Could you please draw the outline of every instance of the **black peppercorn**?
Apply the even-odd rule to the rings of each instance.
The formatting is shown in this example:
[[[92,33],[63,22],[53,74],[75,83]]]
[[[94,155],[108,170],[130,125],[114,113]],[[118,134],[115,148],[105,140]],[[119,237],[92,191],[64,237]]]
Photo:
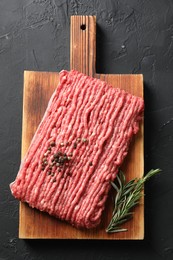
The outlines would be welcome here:
[[[75,150],[77,148],[77,144],[78,143],[74,142],[73,147]]]
[[[94,164],[91,162],[89,162],[89,166],[92,166]]]
[[[50,144],[50,146],[54,147],[55,145],[55,141],[51,141]]]

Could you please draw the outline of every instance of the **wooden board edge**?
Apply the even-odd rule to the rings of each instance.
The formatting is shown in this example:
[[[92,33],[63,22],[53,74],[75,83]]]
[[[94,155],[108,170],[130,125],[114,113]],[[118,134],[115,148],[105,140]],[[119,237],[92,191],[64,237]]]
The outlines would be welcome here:
[[[30,75],[30,71],[26,71],[26,69],[23,74],[23,96],[22,103],[23,101],[22,106],[22,127],[21,144],[21,162],[22,162],[24,154],[24,148],[23,144],[24,136],[24,132],[25,116],[25,106],[24,101],[25,99],[26,89],[25,85],[26,79],[28,75],[29,73]],[[20,200],[19,203],[19,225],[18,236],[20,240],[23,236],[22,234],[21,217],[22,216],[21,211],[22,210],[21,207],[22,202]]]
[[[130,75],[130,77],[134,77],[134,78],[137,77],[141,78],[142,82],[144,78],[144,75],[142,74],[118,74],[109,73],[104,75],[108,76],[112,76],[110,75],[115,76],[122,76],[129,77],[129,76]],[[27,77],[27,74],[33,73],[36,74],[34,73],[39,74],[54,73],[59,73],[64,70],[62,70],[58,72],[57,70],[57,72],[55,71],[51,72],[53,71],[36,71],[28,70],[24,70],[24,79],[26,75]],[[96,72],[95,75],[96,77],[96,75],[100,75],[100,74]],[[70,71],[72,70],[68,70],[66,71]]]

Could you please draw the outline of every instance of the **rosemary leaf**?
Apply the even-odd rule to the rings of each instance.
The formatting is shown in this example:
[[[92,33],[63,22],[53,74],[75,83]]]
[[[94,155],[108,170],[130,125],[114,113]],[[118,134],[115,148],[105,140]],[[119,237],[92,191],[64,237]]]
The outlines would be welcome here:
[[[106,230],[107,233],[119,232],[123,232],[127,231],[127,229],[121,228],[120,225],[124,223],[134,216],[132,211],[131,213],[131,209],[135,207],[135,206],[139,204],[140,200],[143,195],[142,191],[144,186],[144,183],[150,179],[153,176],[157,174],[162,170],[159,169],[151,169],[146,175],[141,178],[137,179],[137,178],[131,180],[127,183],[126,184],[126,179],[124,174],[121,170],[117,175],[116,182],[111,182],[111,183],[113,187],[116,191],[117,192],[115,197],[114,204],[114,209],[112,214],[112,218]]]
[[[116,233],[120,232],[124,232],[128,230],[126,229],[117,229],[114,231],[110,230],[106,231],[110,233],[115,233],[116,231]]]

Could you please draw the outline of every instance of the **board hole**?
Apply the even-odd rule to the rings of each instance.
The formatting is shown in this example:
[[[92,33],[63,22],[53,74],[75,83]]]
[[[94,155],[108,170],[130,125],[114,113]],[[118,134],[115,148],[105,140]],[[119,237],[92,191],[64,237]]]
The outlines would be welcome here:
[[[81,30],[85,30],[86,29],[86,25],[84,24],[83,24],[80,26]]]

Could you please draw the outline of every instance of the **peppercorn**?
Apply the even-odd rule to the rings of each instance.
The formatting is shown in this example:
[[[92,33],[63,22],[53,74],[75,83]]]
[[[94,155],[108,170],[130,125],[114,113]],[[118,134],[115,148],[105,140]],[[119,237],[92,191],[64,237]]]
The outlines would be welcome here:
[[[46,159],[48,158],[44,157],[42,159],[43,164],[45,160],[46,161],[48,160]]]
[[[92,166],[94,164],[91,162],[89,162],[89,166]]]
[[[56,164],[57,163],[53,160],[50,165],[52,166]]]
[[[50,146],[54,147],[55,145],[55,141],[51,141],[50,144]]]
[[[73,147],[75,150],[77,148],[77,144],[78,143],[74,142]]]
[[[89,141],[85,138],[83,138],[82,141],[83,143],[87,143]]]
[[[59,157],[58,156],[58,154],[56,153],[52,156],[55,158]]]

